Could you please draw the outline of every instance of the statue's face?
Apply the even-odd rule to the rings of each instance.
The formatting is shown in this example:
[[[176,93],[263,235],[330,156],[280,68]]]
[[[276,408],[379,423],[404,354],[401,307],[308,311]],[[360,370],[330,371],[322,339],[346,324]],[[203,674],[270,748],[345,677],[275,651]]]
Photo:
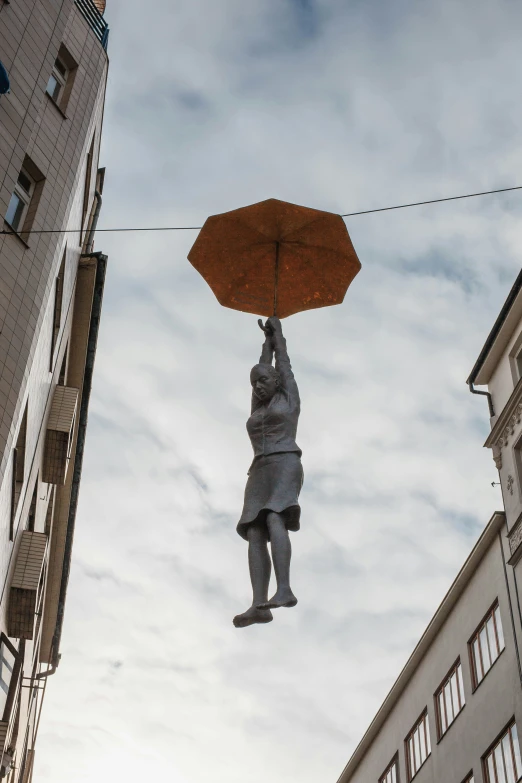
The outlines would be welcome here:
[[[267,402],[270,401],[279,388],[279,381],[276,375],[261,365],[257,365],[252,369],[250,378],[254,393],[259,400],[263,402]]]

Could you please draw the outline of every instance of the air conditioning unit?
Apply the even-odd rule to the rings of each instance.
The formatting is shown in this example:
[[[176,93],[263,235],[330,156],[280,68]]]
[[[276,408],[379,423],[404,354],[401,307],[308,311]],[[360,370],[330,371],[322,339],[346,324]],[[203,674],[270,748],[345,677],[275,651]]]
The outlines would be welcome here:
[[[45,483],[64,485],[71,453],[74,425],[78,403],[78,389],[59,385],[55,389],[48,421],[42,471],[42,479]]]
[[[7,636],[12,638],[27,639],[32,639],[34,631],[36,606],[39,595],[40,580],[47,550],[47,536],[43,533],[28,531],[23,530],[18,550],[10,590],[7,621]]]

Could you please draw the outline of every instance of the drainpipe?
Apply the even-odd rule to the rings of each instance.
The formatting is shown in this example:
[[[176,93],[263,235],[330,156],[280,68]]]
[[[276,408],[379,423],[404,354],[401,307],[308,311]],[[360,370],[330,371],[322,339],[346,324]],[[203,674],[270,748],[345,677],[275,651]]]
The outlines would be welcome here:
[[[489,392],[481,391],[475,389],[472,380],[468,380],[468,384],[470,392],[477,395],[482,395],[487,397],[488,404],[490,416],[491,419],[495,416],[493,404],[491,395]]]
[[[56,671],[59,661],[60,656],[58,656],[58,659],[55,664],[54,662],[51,667],[44,671],[39,673],[35,677],[36,680],[43,679],[54,674]]]
[[[82,389],[75,457],[68,519],[61,581],[56,624],[52,642],[51,668],[56,668],[60,658],[59,650],[62,631],[66,595],[70,570],[76,515],[83,461],[89,404],[100,319],[107,260],[107,256],[99,252],[86,254],[81,257],[97,257],[97,264],[87,348],[86,364]]]

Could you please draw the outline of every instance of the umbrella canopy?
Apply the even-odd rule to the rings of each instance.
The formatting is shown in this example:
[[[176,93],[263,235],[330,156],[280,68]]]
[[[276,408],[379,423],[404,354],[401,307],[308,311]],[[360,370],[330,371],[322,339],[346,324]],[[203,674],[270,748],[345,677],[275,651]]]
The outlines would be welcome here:
[[[235,309],[264,316],[276,315],[282,319],[299,311],[342,303],[348,287],[361,267],[344,222],[339,215],[304,207],[272,199],[208,218],[187,257],[205,279],[222,305]]]

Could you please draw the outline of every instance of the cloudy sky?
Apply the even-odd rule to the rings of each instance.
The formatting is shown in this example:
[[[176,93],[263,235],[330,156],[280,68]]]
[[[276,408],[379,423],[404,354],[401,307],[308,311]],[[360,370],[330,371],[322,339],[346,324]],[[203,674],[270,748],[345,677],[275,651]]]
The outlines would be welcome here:
[[[468,394],[465,380],[521,264],[520,194],[516,193],[352,218],[346,223],[363,265],[342,306],[297,315],[283,323],[303,401],[299,435],[305,471],[301,531],[293,536],[293,585],[300,602],[294,610],[279,610],[272,625],[236,630],[230,621],[250,600],[246,544],[235,532],[251,450],[244,426],[249,411],[249,370],[259,356],[260,336],[255,317],[222,308],[185,258],[197,232],[98,235],[97,248],[109,253],[109,270],[59,675],[50,679],[37,753],[37,778],[44,783],[164,780],[174,783],[266,783],[335,781],[486,522],[501,502],[493,460],[482,447],[488,425],[486,401]],[[206,216],[272,197],[341,213],[522,183],[520,33],[522,6],[517,0],[351,0],[108,0],[111,66],[101,163],[108,166],[101,226],[201,225]]]

